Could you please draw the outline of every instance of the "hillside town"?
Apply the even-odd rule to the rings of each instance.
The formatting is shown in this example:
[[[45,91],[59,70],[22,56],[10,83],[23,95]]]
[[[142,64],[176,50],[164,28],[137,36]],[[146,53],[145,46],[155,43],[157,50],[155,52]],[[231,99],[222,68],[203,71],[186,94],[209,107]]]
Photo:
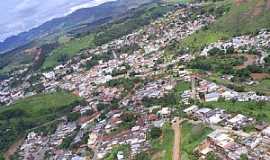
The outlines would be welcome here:
[[[188,68],[188,63],[199,57],[210,57],[209,52],[214,48],[226,51],[229,47],[233,47],[235,52],[245,54],[252,49],[257,50],[255,65],[265,65],[264,59],[268,56],[270,43],[270,32],[263,29],[256,35],[246,35],[208,45],[197,55],[186,52],[170,59],[167,53],[167,47],[171,45],[176,41],[180,41],[215,21],[214,15],[200,13],[200,6],[194,5],[179,5],[175,10],[168,13],[164,16],[135,32],[93,49],[86,50],[74,57],[66,63],[56,66],[52,70],[31,74],[23,78],[23,82],[15,87],[11,87],[11,83],[24,71],[19,71],[7,79],[0,82],[0,103],[4,105],[11,105],[17,100],[40,94],[64,90],[84,99],[84,104],[77,104],[70,113],[79,117],[64,116],[49,123],[45,131],[32,129],[17,147],[16,155],[25,160],[33,160],[54,159],[69,160],[104,159],[115,151],[118,160],[134,159],[139,153],[150,151],[153,145],[148,133],[154,128],[160,129],[169,124],[176,123],[176,118],[180,117],[181,121],[196,125],[203,125],[212,130],[207,136],[192,152],[199,159],[205,160],[210,152],[215,153],[218,159],[239,160],[244,153],[250,160],[270,160],[270,124],[265,120],[268,115],[262,117],[263,121],[259,120],[253,113],[245,114],[229,111],[219,106],[207,105],[216,102],[227,102],[236,103],[240,102],[269,103],[270,95],[259,93],[255,91],[237,91],[225,85],[210,80],[195,70]],[[126,153],[125,149],[117,150],[115,146],[128,146],[130,152]],[[234,75],[224,74],[222,78],[230,80]],[[187,84],[185,88],[177,87],[183,84]]]

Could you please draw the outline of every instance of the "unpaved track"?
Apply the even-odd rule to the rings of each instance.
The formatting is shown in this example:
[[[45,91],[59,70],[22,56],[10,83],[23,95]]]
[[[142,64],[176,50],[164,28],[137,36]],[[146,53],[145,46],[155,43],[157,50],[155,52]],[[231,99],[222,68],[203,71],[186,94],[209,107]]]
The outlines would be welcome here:
[[[172,127],[174,131],[174,140],[173,155],[173,160],[178,160],[182,159],[180,157],[181,153],[180,150],[181,136],[181,132],[180,121],[178,117],[176,121],[176,122],[172,124]]]

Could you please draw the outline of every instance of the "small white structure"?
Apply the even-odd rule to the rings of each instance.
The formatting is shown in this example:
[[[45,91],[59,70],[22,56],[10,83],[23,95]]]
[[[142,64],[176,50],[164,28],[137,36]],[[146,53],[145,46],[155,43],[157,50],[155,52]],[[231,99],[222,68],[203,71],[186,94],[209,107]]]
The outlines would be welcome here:
[[[166,117],[170,116],[171,112],[171,109],[167,107],[162,108],[159,112],[158,110],[158,114],[159,114],[164,118],[168,118]]]
[[[197,105],[193,105],[189,107],[182,111],[185,113],[189,115],[193,113],[198,110],[199,107]]]
[[[262,133],[264,135],[270,137],[270,126],[269,126],[263,130]]]
[[[88,146],[91,146],[95,144],[98,137],[97,134],[93,133],[92,132],[89,136],[88,142]]]
[[[205,97],[205,101],[208,102],[214,101],[218,101],[218,100],[220,96],[220,94],[216,92],[211,92],[213,93],[206,94]]]
[[[243,122],[246,117],[244,115],[240,114],[237,115],[231,119],[227,121],[230,122],[232,124],[240,123]]]
[[[50,79],[50,80],[55,78],[55,74],[52,70],[51,72],[43,73],[43,75],[46,79]]]
[[[124,160],[124,155],[123,151],[119,151],[117,154],[117,159],[120,160]]]

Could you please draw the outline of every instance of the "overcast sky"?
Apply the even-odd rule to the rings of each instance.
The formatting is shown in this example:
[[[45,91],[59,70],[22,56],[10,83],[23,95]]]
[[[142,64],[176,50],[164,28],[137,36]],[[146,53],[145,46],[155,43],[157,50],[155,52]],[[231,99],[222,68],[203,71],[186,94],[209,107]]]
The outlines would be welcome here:
[[[105,2],[114,0],[0,0],[0,41],[2,41],[9,36],[17,34],[21,32],[26,31],[43,23],[53,18],[61,17],[74,11],[81,8],[86,8],[98,5]]]

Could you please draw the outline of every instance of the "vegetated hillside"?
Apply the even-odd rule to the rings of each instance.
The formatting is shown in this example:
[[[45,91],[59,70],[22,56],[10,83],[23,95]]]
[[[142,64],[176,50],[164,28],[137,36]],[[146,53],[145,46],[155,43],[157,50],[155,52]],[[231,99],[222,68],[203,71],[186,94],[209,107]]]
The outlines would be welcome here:
[[[0,53],[2,53],[26,44],[33,40],[46,36],[53,33],[62,32],[67,29],[76,25],[83,23],[92,23],[99,20],[107,18],[114,17],[120,15],[124,13],[131,8],[135,8],[141,5],[153,1],[151,0],[119,0],[112,2],[108,2],[96,7],[88,8],[81,9],[65,17],[59,18],[54,19],[45,23],[40,26],[30,30],[30,31],[22,33],[16,36],[13,36],[5,40],[4,42],[0,43]]]
[[[188,48],[194,52],[198,51],[208,44],[220,40],[244,34],[254,33],[258,32],[261,28],[270,28],[270,0],[226,0],[224,1],[218,2],[210,4],[205,7],[205,11],[216,14],[222,11],[227,12],[226,14],[222,16],[215,22],[204,28],[200,31],[195,33],[186,39],[178,45],[177,49],[184,48]],[[220,11],[216,13],[215,11]]]
[[[0,139],[1,143],[0,148],[0,153],[4,151],[28,130],[56,119],[71,110],[74,106],[78,104],[82,101],[81,98],[65,92],[60,90],[59,92],[43,94],[38,95],[19,100],[15,103],[9,106],[0,106]]]

